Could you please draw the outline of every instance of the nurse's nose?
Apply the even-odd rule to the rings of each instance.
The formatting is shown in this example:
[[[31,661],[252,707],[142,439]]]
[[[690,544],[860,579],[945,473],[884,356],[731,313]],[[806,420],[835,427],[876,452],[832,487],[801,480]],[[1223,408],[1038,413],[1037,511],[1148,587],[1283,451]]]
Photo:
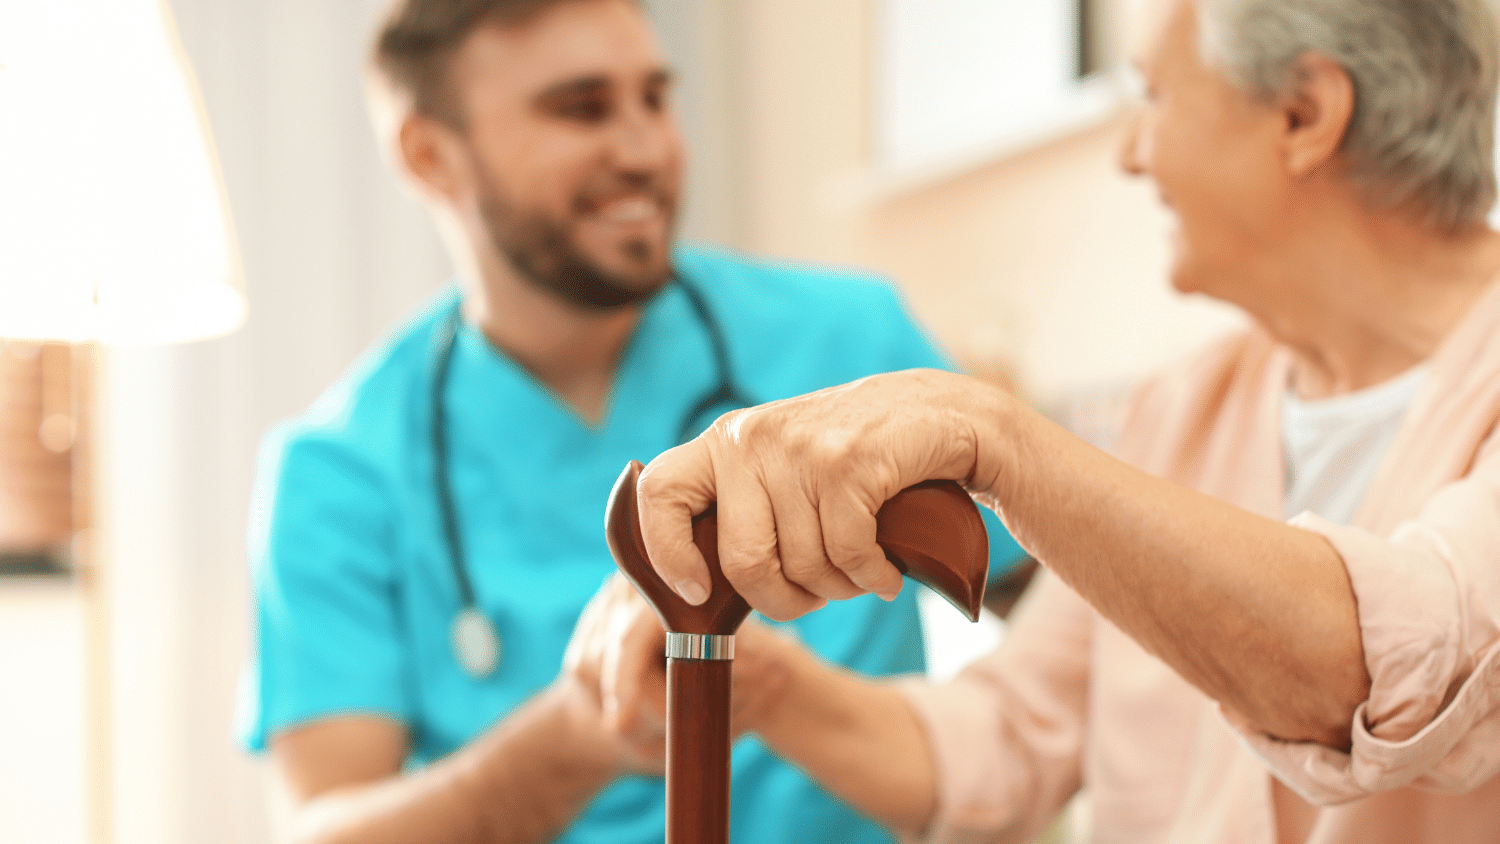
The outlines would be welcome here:
[[[1149,141],[1144,138],[1145,122],[1144,108],[1138,107],[1128,116],[1119,151],[1119,165],[1124,172],[1133,176],[1142,176],[1147,174],[1146,162],[1149,155]]]
[[[664,104],[642,101],[622,110],[611,139],[611,156],[615,164],[624,170],[639,172],[656,172],[676,166],[682,155],[680,131],[671,110]]]

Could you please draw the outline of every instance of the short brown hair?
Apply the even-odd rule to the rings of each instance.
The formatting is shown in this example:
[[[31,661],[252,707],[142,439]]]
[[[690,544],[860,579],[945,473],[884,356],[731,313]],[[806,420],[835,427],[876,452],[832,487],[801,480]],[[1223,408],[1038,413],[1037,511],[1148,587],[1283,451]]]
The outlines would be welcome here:
[[[375,38],[371,56],[371,65],[395,92],[408,99],[414,111],[457,127],[463,126],[463,116],[449,88],[448,72],[453,55],[468,36],[483,24],[509,26],[525,23],[551,7],[576,0],[396,0]]]

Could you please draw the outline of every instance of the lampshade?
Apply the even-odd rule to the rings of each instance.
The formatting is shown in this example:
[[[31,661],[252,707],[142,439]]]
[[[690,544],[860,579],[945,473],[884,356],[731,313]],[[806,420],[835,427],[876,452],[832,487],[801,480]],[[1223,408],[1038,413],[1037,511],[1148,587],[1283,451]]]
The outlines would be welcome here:
[[[239,258],[214,148],[196,84],[165,0],[0,0],[0,337],[135,344],[185,341],[227,333],[244,321],[245,303]]]

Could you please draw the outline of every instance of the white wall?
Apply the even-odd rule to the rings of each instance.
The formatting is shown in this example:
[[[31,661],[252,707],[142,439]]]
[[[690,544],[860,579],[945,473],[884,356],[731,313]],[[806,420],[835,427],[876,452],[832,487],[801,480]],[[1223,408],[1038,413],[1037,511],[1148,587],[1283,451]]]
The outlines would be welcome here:
[[[9,844],[81,844],[85,839],[85,790],[83,629],[79,596],[70,582],[29,578],[0,581],[0,840]]]

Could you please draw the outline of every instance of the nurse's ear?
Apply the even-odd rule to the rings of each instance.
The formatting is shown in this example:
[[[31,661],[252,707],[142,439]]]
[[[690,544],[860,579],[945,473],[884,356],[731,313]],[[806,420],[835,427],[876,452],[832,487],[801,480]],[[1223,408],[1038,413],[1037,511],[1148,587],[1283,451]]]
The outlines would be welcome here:
[[[366,73],[366,100],[381,156],[397,175],[404,188],[414,193],[417,200],[449,206],[458,200],[473,169],[457,131],[442,121],[420,114],[409,94],[394,87],[389,79],[372,67]]]
[[[441,121],[412,112],[405,116],[397,131],[396,143],[399,165],[411,185],[428,200],[441,201],[449,205],[461,205],[464,193],[473,182],[473,168],[465,146],[455,130]]]

